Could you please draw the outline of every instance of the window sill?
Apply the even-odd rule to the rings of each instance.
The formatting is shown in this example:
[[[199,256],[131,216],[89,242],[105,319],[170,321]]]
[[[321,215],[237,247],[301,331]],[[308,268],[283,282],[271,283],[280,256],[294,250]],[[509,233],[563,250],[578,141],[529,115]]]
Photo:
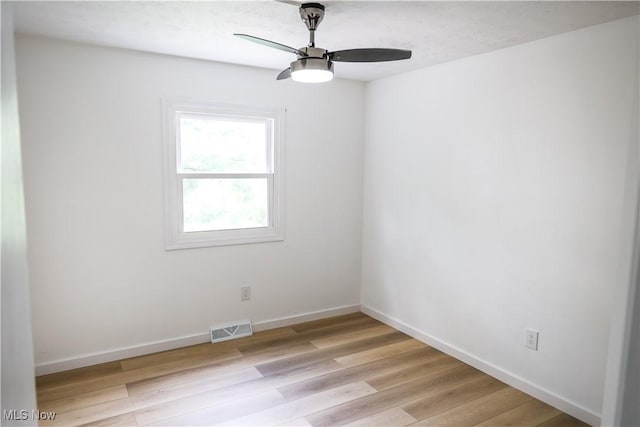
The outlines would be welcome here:
[[[165,251],[185,249],[224,246],[284,241],[284,233],[271,227],[267,228],[242,230],[230,230],[211,232],[204,232],[182,233],[167,236],[165,243]]]

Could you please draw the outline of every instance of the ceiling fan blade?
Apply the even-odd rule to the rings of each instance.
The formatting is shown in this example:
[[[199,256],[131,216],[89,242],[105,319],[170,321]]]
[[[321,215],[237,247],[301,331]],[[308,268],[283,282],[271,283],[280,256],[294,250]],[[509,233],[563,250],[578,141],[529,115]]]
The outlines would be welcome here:
[[[288,68],[284,70],[277,76],[277,80],[282,80],[287,79],[291,77],[291,70],[292,69]]]
[[[292,5],[298,7],[300,7],[302,3],[303,2],[288,0],[275,0],[276,2],[285,4]]]
[[[265,46],[277,49],[305,57],[308,56],[304,52],[289,46],[288,46],[275,42],[257,37],[245,34],[241,34],[235,33],[234,35],[242,38],[246,40],[254,42]]]
[[[328,53],[329,58],[333,61],[340,62],[379,62],[401,60],[412,58],[411,57],[412,52],[410,50],[375,48],[366,48],[362,49],[354,49],[337,51]]]

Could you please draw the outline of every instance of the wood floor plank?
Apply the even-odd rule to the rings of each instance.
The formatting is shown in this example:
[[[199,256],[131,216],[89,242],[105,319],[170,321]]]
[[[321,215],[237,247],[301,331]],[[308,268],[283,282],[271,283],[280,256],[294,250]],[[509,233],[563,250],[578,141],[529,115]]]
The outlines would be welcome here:
[[[320,339],[329,336],[336,336],[366,329],[373,327],[382,325],[382,323],[377,320],[367,316],[364,316],[359,318],[336,324],[330,324],[321,327],[304,330],[296,330],[299,328],[294,328],[299,336],[309,340]]]
[[[283,422],[282,425],[284,427],[312,427],[310,423],[309,423],[303,418],[299,418],[299,419]]]
[[[401,408],[395,407],[390,409],[375,413],[347,424],[348,427],[379,427],[383,426],[390,427],[401,427],[410,425],[416,422],[417,420]]]
[[[382,324],[376,320],[368,317],[361,317],[356,319],[347,321],[343,323],[332,325],[328,325],[318,328],[295,333],[296,335],[273,339],[268,342],[256,343],[242,345],[238,345],[237,348],[242,354],[247,355],[257,351],[261,351],[267,348],[272,348],[280,346],[288,346],[296,343],[305,342],[309,342],[313,340],[334,336],[340,334],[344,334],[367,329]]]
[[[180,372],[187,366],[192,367],[207,366],[216,363],[225,362],[236,359],[240,359],[242,355],[237,349],[225,349],[224,350],[214,351],[188,357],[179,358],[175,360],[159,361],[156,363],[146,365],[142,365],[136,368],[124,370],[121,375],[126,377],[131,373],[133,378],[141,377],[145,378],[163,375],[167,373]],[[127,382],[132,382],[132,380],[127,378]]]
[[[419,366],[432,363],[437,359],[454,360],[430,346],[409,352],[391,356],[386,358],[319,376],[315,377],[279,388],[280,393],[288,400],[292,400],[352,382],[365,380],[371,385],[371,380],[386,375],[393,377],[401,372],[406,373],[411,372]],[[444,368],[455,366],[461,364],[449,362]]]
[[[115,361],[84,367],[61,372],[38,376],[36,378],[36,386],[40,388],[48,386],[54,386],[61,383],[65,384],[69,382],[95,378],[96,377],[121,372],[120,361]]]
[[[415,426],[423,427],[448,426],[454,427],[463,426],[471,426],[477,424],[528,402],[532,400],[533,398],[511,387],[506,387],[480,398],[476,399],[420,421],[415,424]]]
[[[85,407],[128,397],[127,389],[125,385],[116,386],[91,392],[81,394],[57,400],[41,403],[39,403],[38,408],[41,411],[54,411],[58,414]]]
[[[158,390],[165,390],[186,385],[197,384],[201,382],[207,382],[211,380],[218,380],[227,376],[233,376],[246,371],[256,373],[255,377],[263,376],[254,368],[234,365],[234,369],[228,369],[228,365],[214,365],[189,369],[140,381],[135,381],[127,384],[128,393],[132,396],[147,393]]]
[[[588,427],[589,425],[567,414],[563,413],[554,417],[549,420],[537,425],[537,427]]]
[[[191,412],[149,424],[156,426],[203,426],[218,425],[225,421],[244,416],[248,414],[274,407],[285,403],[285,399],[275,390],[269,390],[263,393],[250,395],[246,397],[227,402],[220,402],[203,409]]]
[[[204,366],[192,368],[186,366],[183,370],[138,381],[129,382],[127,386],[130,395],[134,395],[162,389],[176,385],[183,384],[187,384],[193,381],[199,382],[202,379],[213,378],[227,373],[234,372],[253,367],[259,364],[273,362],[288,357],[305,354],[317,349],[312,345],[307,343],[293,346],[289,348],[278,348],[271,350],[267,350],[246,357],[236,358],[230,360],[222,361]]]
[[[226,350],[219,353],[178,361],[169,362],[128,371],[117,372],[94,378],[89,378],[64,384],[57,384],[54,386],[42,386],[37,389],[37,394],[38,402],[42,403],[53,400],[56,400],[75,395],[99,390],[101,389],[143,380],[181,371],[188,367],[204,366],[227,360],[241,358],[243,355],[236,350]]]
[[[534,400],[530,402],[496,416],[476,425],[486,427],[512,426],[516,424],[523,427],[536,426],[547,421],[560,414],[560,411],[538,400]]]
[[[435,373],[457,367],[465,366],[463,363],[450,357],[436,357],[426,360],[422,363],[415,366],[404,367],[400,370],[395,372],[380,372],[368,381],[371,386],[378,390],[383,390],[401,385],[415,380],[422,377],[431,375]]]
[[[322,338],[314,339],[309,342],[320,349],[337,346],[364,339],[395,332],[395,329],[383,324],[381,325],[377,325],[364,329],[342,334],[329,336]]]
[[[400,332],[395,332],[388,334],[330,348],[319,350],[298,356],[286,358],[272,362],[259,365],[257,367],[263,375],[271,375],[291,368],[300,365],[312,363],[321,360],[332,359],[353,353],[370,349],[375,348],[381,345],[391,344],[396,342],[408,340],[408,336]]]
[[[133,412],[124,414],[99,420],[98,421],[85,424],[81,425],[84,427],[128,427],[137,426],[137,424]]]
[[[164,419],[194,411],[206,409],[214,403],[216,404],[235,401],[246,397],[250,395],[262,393],[280,386],[300,381],[319,375],[334,371],[342,368],[334,360],[328,360],[305,366],[296,371],[291,371],[278,375],[260,378],[215,390],[203,395],[189,396],[169,402],[155,405],[136,411],[136,418],[140,425],[150,424]]]
[[[288,421],[303,417],[309,414],[323,410],[345,402],[375,393],[374,389],[364,382],[356,382],[322,392],[300,399],[292,401],[243,417],[232,420],[221,424],[227,426],[243,426],[258,425],[263,426],[280,425],[284,424]]]
[[[370,349],[355,353],[350,354],[336,358],[335,360],[343,366],[348,367],[355,366],[369,362],[382,359],[395,354],[399,354],[418,349],[427,347],[427,345],[415,339],[409,339],[403,341]]]
[[[215,392],[231,383],[244,382],[252,378],[256,378],[261,376],[255,367],[247,370],[231,374],[216,381],[204,382],[198,385],[190,385],[165,389],[136,395],[75,410],[59,414],[51,425],[59,425],[63,426],[78,425],[96,421],[113,416],[136,411],[153,406],[165,404],[181,399],[185,399],[194,396],[206,396]]]
[[[130,396],[136,396],[144,394],[155,393],[159,392],[166,393],[173,393],[180,394],[181,390],[183,396],[233,386],[258,379],[263,377],[255,367],[250,367],[244,369],[218,373],[217,375],[203,378],[197,381],[183,382],[172,384],[165,384],[164,387],[151,389],[143,393],[138,392],[134,394],[129,393]]]
[[[467,365],[462,365],[444,371],[440,371],[428,376],[378,392],[369,396],[351,401],[305,417],[313,426],[329,426],[345,424],[375,413],[395,406],[399,406],[426,396],[438,393],[443,388],[459,382],[465,381],[483,374]]]
[[[300,323],[290,327],[297,332],[303,332],[315,329],[322,328],[326,326],[331,326],[344,323],[349,321],[354,320],[365,318],[371,318],[360,311],[343,315],[337,316]]]
[[[204,410],[216,405],[229,405],[250,397],[254,394],[247,395],[236,393],[230,393],[225,389],[217,389],[211,391],[188,396],[149,406],[135,410],[135,416],[139,426],[152,425],[155,423],[162,423],[164,420],[177,418],[193,412]],[[263,390],[262,393],[277,393],[277,391],[271,390]]]
[[[450,388],[444,389],[440,392],[412,402],[402,406],[405,411],[418,420],[426,418],[453,408],[462,404],[507,387],[506,384],[485,375],[482,375],[475,379],[457,384]]]
[[[125,359],[120,362],[122,370],[125,371],[143,368],[153,364],[160,364],[167,363],[194,357],[197,357],[215,352],[216,351],[211,351],[213,346],[211,343],[204,343],[165,351],[152,354]]]

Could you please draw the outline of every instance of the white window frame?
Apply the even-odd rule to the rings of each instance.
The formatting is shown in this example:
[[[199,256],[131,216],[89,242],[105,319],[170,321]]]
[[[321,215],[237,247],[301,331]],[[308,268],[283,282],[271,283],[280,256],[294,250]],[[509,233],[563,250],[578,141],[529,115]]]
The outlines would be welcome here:
[[[165,237],[165,249],[170,250],[279,241],[284,240],[284,183],[283,179],[284,161],[284,140],[283,136],[285,109],[254,107],[185,100],[163,99],[163,159],[164,181]],[[260,121],[265,122],[270,129],[271,141],[267,151],[272,167],[272,173],[183,173],[178,171],[179,149],[179,141],[178,116],[207,115],[223,118],[227,117],[234,120]],[[267,178],[269,206],[268,216],[269,220],[267,227],[193,232],[184,232],[182,191],[184,178]]]

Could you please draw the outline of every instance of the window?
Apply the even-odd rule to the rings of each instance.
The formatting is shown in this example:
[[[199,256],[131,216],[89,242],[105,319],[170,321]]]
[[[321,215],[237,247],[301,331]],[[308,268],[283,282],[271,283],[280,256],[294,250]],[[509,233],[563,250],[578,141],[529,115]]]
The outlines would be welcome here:
[[[177,249],[273,241],[283,240],[283,185],[280,172],[282,167],[281,150],[283,111],[277,110],[203,103],[164,101],[165,226],[165,249]]]

